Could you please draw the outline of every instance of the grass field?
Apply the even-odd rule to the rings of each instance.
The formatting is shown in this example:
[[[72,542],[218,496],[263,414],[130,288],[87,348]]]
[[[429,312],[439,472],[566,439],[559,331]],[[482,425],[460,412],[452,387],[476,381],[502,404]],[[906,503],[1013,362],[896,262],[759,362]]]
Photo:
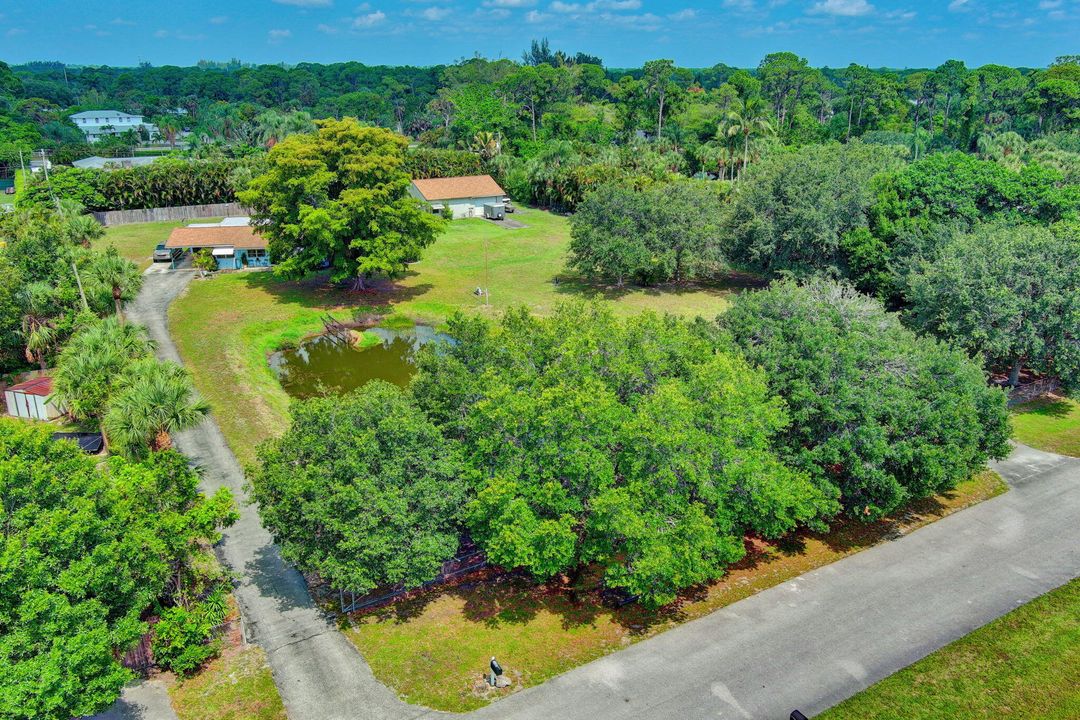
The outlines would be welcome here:
[[[1006,718],[1021,720],[1067,720],[1080,718],[1080,580],[1076,580],[1023,606],[943,648],[817,717],[821,720],[976,720]]]
[[[535,210],[519,210],[514,216],[529,226],[522,229],[506,229],[480,219],[456,221],[399,282],[380,282],[376,294],[357,294],[330,288],[320,279],[302,282],[280,282],[267,272],[226,273],[209,280],[196,280],[170,310],[170,330],[200,392],[210,403],[230,445],[243,462],[252,462],[256,443],[282,431],[287,420],[288,399],[265,363],[268,352],[322,329],[321,316],[329,312],[344,320],[358,314],[376,314],[389,324],[421,321],[438,325],[456,310],[493,315],[508,307],[523,304],[540,313],[548,312],[561,300],[598,297],[611,303],[618,312],[629,314],[646,308],[683,315],[712,317],[724,310],[738,284],[662,289],[633,288],[622,291],[592,286],[564,275],[564,255],[569,238],[566,218]],[[479,284],[490,287],[490,306],[471,293]],[[142,236],[161,235],[166,224],[156,223],[157,231],[144,230]]]
[[[1080,457],[1080,403],[1065,398],[1047,397],[1014,408],[1012,419],[1015,437],[1022,442],[1036,448],[1065,455]]]
[[[986,472],[960,485],[954,492],[917,504],[901,517],[869,525],[856,522],[839,523],[827,536],[805,533],[777,544],[748,538],[748,556],[721,581],[686,594],[679,602],[651,615],[634,605],[613,611],[592,594],[573,599],[566,590],[511,580],[435,591],[355,619],[347,634],[366,658],[377,677],[411,702],[452,712],[476,708],[506,692],[489,690],[481,677],[489,657],[496,654],[514,681],[513,691],[542,682],[555,675],[802,574],[1003,492],[1007,487],[995,473]]]
[[[106,228],[104,237],[94,243],[94,247],[100,249],[111,245],[116,247],[122,256],[132,261],[142,270],[151,265],[153,250],[157,244],[165,242],[173,228],[184,226],[193,222],[217,222],[220,218],[201,218],[196,220],[169,221],[115,226]]]
[[[170,698],[180,720],[286,720],[286,714],[274,683],[263,651],[256,646],[246,648],[230,647],[218,658],[212,661],[197,675],[189,679],[175,682],[169,689]]]

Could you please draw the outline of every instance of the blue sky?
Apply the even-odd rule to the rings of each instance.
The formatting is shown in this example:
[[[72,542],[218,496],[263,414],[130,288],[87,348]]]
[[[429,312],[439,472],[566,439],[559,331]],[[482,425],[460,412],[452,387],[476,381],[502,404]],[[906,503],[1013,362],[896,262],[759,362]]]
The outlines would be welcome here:
[[[792,49],[816,65],[844,66],[850,62],[897,67],[933,66],[952,57],[977,65],[991,62],[1043,67],[1059,54],[1080,53],[1080,0],[708,0],[367,0],[174,0],[168,2],[141,0],[7,0],[0,4],[0,58],[10,63],[38,59],[83,64],[192,64],[200,59],[224,60],[235,57],[247,62],[358,61],[370,64],[437,64],[473,55],[518,58],[532,38],[549,37],[554,48],[598,54],[611,66],[640,66],[644,60],[667,56],[683,66],[708,66],[718,62],[751,67],[767,52]]]

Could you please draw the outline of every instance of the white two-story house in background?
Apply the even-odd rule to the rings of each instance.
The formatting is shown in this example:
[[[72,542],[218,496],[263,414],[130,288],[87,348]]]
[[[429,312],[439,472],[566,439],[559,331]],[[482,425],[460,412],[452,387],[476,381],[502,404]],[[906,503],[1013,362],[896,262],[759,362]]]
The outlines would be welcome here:
[[[119,134],[129,130],[137,130],[141,127],[146,129],[152,138],[157,129],[153,124],[145,122],[143,117],[114,110],[92,110],[71,114],[71,121],[84,133],[89,143],[94,143],[107,135]]]

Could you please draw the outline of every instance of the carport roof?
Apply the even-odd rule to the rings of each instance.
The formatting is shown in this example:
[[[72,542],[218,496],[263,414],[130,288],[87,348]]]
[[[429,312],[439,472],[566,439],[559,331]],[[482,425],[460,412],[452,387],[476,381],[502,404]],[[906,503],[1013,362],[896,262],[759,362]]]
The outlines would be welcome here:
[[[185,227],[175,228],[171,233],[166,243],[166,248],[199,248],[232,247],[239,249],[264,249],[268,246],[266,239],[258,235],[251,226],[214,226],[212,227]]]

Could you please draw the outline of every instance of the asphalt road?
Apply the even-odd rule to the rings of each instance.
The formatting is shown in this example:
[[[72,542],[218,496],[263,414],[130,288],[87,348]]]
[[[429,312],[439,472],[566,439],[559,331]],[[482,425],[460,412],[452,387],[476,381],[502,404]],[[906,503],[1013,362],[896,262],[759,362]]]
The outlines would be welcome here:
[[[785,720],[795,707],[810,717],[1022,604],[1080,575],[1080,462],[1020,447],[1009,460],[994,467],[1012,486],[1010,492],[812,572],[505,699],[474,714],[479,718],[610,720],[652,718]]]
[[[1080,462],[1022,447],[995,468],[1012,486],[1010,492],[775,587],[495,703],[472,714],[475,718],[598,720],[657,718],[784,719],[797,707],[810,717],[1035,597],[1080,576]],[[290,719],[387,719],[448,717],[402,702],[374,678],[362,657],[313,605],[301,576],[283,562],[252,505],[241,505],[242,520],[228,532],[221,549],[222,558],[243,577],[236,593],[252,639],[265,648]],[[242,499],[242,473],[213,419],[177,437],[177,446],[203,468],[206,490],[225,485]],[[167,331],[166,308],[192,278],[189,272],[148,275],[143,292],[130,310],[132,318],[148,327],[162,358],[179,359]],[[138,716],[148,720],[173,720],[147,703]],[[500,658],[511,668],[514,658]]]

